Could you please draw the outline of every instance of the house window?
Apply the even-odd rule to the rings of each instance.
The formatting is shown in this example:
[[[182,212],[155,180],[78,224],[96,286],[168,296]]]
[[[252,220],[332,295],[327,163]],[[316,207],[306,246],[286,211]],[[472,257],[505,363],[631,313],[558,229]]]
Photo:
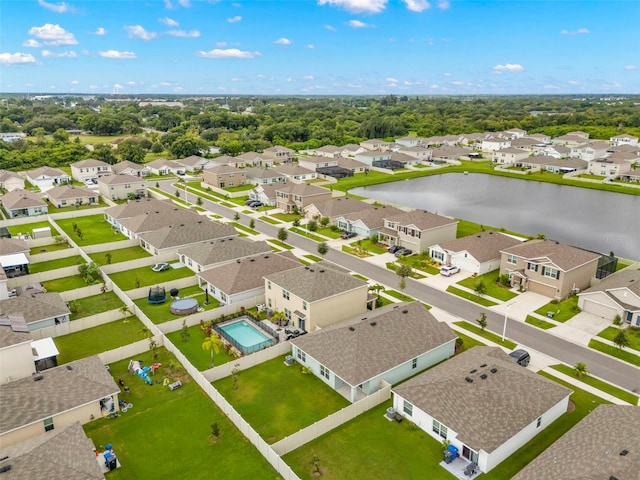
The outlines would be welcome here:
[[[306,362],[306,353],[299,349],[297,349],[297,358],[303,362]]]
[[[439,251],[433,250],[432,249],[431,255],[433,259],[440,261],[444,261],[444,253]]]
[[[306,301],[305,301],[303,301],[303,310],[305,310],[306,312],[308,305]]]
[[[216,289],[213,285],[209,285],[209,289],[211,294],[215,294],[216,293]]]
[[[413,405],[407,401],[405,399],[403,402],[403,410],[407,415],[411,416],[412,414]]]
[[[283,294],[283,298],[287,299],[288,301],[290,298],[290,293],[286,290],[283,289],[282,294]]]
[[[44,428],[45,432],[49,431],[54,429],[54,425],[53,418],[48,418],[44,420]]]
[[[284,311],[285,317],[289,320],[291,320],[291,311],[289,309],[285,308]]]
[[[540,417],[537,419],[536,428],[539,428],[541,426],[542,422],[542,417]]]
[[[329,378],[329,370],[325,367],[322,365],[320,365],[320,375],[328,380]]]
[[[272,302],[271,298],[268,298],[268,305],[270,309],[272,306]]]
[[[539,265],[534,263],[528,262],[527,265],[527,269],[530,270],[537,272],[538,270]]]
[[[412,361],[412,369],[416,369],[417,367],[418,360],[419,359],[415,358]]]
[[[271,282],[269,281],[267,281],[267,288],[270,289],[271,289]]]
[[[515,264],[517,263],[517,259],[515,255],[513,255],[509,254],[507,257],[507,263],[511,264]]]
[[[433,420],[432,429],[434,433],[445,439],[447,438],[448,428],[436,420]]]
[[[557,279],[559,279],[560,271],[557,269],[549,267],[543,267],[542,274],[546,277]]]

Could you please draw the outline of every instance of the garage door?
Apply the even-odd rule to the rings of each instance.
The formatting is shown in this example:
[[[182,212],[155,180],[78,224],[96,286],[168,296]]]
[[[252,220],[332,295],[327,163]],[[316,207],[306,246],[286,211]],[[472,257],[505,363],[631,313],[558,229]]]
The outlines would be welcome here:
[[[612,319],[616,316],[616,311],[614,308],[607,306],[585,299],[583,305],[582,310],[585,312],[590,313],[603,318]]]
[[[476,273],[480,273],[476,262],[469,258],[465,258],[462,256],[454,256],[452,259],[452,264],[467,272]]]
[[[537,293],[551,298],[555,298],[556,290],[554,287],[535,282],[530,280],[528,284],[528,290],[532,292]]]

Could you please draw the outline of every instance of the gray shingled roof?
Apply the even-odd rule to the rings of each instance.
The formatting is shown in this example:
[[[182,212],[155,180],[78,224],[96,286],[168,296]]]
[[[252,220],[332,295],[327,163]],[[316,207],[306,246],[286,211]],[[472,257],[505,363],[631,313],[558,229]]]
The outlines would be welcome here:
[[[0,302],[0,317],[7,317],[11,315],[22,316],[27,323],[31,323],[71,313],[62,297],[57,293],[40,293],[32,295],[23,295],[9,299]]]
[[[123,171],[130,168],[137,171],[139,170],[143,170],[144,166],[135,163],[127,160],[124,160],[112,165],[112,170],[116,175]]]
[[[391,216],[385,217],[388,220],[392,220],[402,226],[408,226],[412,225],[421,230],[427,230],[453,224],[457,224],[458,221],[450,217],[443,216],[422,210],[414,210],[409,212],[402,212]]]
[[[345,218],[353,222],[360,220],[370,229],[381,228],[384,226],[384,218],[392,218],[399,214],[406,213],[401,210],[390,206],[383,206],[381,207],[375,207],[344,215]]]
[[[287,175],[291,176],[298,175],[307,175],[315,173],[314,171],[297,165],[289,164],[291,165],[281,165],[272,167],[272,171],[273,170],[283,175]]]
[[[351,385],[358,385],[378,375],[444,344],[455,340],[457,336],[446,323],[440,322],[417,301],[407,304],[398,304],[386,307],[379,312],[373,312],[365,319],[350,326],[338,327],[330,327],[290,340],[293,344],[315,359]]]
[[[548,163],[547,165],[550,166],[564,168],[586,168],[589,162],[576,157],[571,158],[563,159],[557,159],[553,162]],[[555,148],[558,149],[559,147]]]
[[[178,207],[170,200],[162,200],[151,198],[143,198],[145,199],[133,200],[128,200],[127,203],[108,208],[109,209],[104,210],[104,213],[115,219],[131,218],[143,214],[158,211],[163,211],[174,210]]]
[[[332,192],[328,189],[311,184],[301,183],[298,184],[294,183],[287,183],[287,184],[276,185],[276,191],[278,191],[289,194],[293,194],[303,196],[311,196],[324,194]]]
[[[72,185],[63,185],[52,188],[45,193],[51,199],[72,199],[88,197],[98,197],[100,193],[85,188]]]
[[[145,180],[141,177],[125,174],[116,174],[114,175],[103,176],[98,179],[98,183],[103,183],[109,185],[115,185],[131,183],[136,183],[145,182]]]
[[[228,295],[232,295],[261,287],[264,287],[264,277],[269,274],[286,270],[297,268],[300,264],[297,259],[292,253],[288,251],[274,254],[263,254],[242,259],[203,271],[197,275]]]
[[[537,261],[545,258],[565,272],[571,270],[587,263],[598,259],[602,255],[564,244],[549,240],[531,240],[503,250],[504,253],[515,255],[531,261]]]
[[[27,190],[16,189],[1,196],[0,199],[4,207],[9,210],[11,209],[35,207],[47,205],[37,194]]]
[[[219,174],[231,174],[229,173],[238,174],[243,174],[246,172],[244,169],[240,169],[226,164],[220,164],[215,166],[210,167],[203,170],[203,173]],[[232,158],[234,157],[229,157]]]
[[[27,479],[32,480],[96,480],[105,478],[93,452],[94,444],[85,434],[79,422],[59,428],[0,450],[0,458],[9,457],[5,460],[0,462],[0,467],[10,465],[12,469],[2,474],[3,480]]]
[[[29,253],[30,249],[25,240],[17,238],[0,238],[0,255],[6,255],[16,253]]]
[[[27,331],[14,331],[11,325],[8,320],[0,319],[0,348],[4,348],[10,346],[32,341],[31,334]]]
[[[637,406],[603,405],[598,406],[588,415],[544,451],[515,476],[512,480],[609,480],[614,478],[618,480],[640,480],[640,449],[638,445],[640,430],[640,410]],[[629,452],[625,455],[620,454],[625,450]]]
[[[110,165],[105,162],[96,159],[91,158],[83,160],[70,164],[71,167],[80,168],[103,167],[107,167]]]
[[[69,177],[70,175],[59,169],[51,167],[45,166],[27,172],[27,176],[33,179],[43,175],[54,178],[65,177]]]
[[[161,169],[164,167],[168,167],[174,169],[179,169],[181,166],[177,162],[163,158],[159,158],[150,162],[146,163],[146,166],[150,168]]]
[[[284,179],[285,177],[284,175],[272,169],[261,168],[257,168],[248,168],[245,170],[247,178],[266,179],[276,178],[280,178]]]
[[[332,218],[356,212],[360,212],[365,210],[375,208],[371,204],[349,197],[338,197],[323,201],[314,203],[311,206],[315,207],[320,213],[324,217]]]
[[[482,263],[494,259],[500,259],[502,250],[521,243],[521,241],[514,238],[497,232],[489,231],[485,231],[478,234],[471,235],[439,244],[440,247],[451,252],[459,252],[466,251],[478,261]]]
[[[600,283],[589,288],[580,293],[579,295],[587,293],[617,289],[627,288],[640,297],[640,270],[627,268],[613,274],[600,281]]]
[[[315,264],[317,265],[305,266],[286,271],[265,275],[265,279],[303,299],[310,303],[362,287],[366,287],[367,283],[344,272],[341,272],[327,266]]]
[[[261,254],[267,254],[272,252],[271,247],[264,241],[255,241],[243,238],[230,238],[206,242],[191,246],[178,250],[178,255],[184,255],[205,268],[214,265]]]
[[[62,365],[39,373],[43,378],[37,381],[30,377],[4,384],[0,390],[0,433],[4,433],[78,407],[114,394],[119,393],[120,389],[98,356],[96,355]]]
[[[475,451],[483,450],[491,453],[562,400],[571,394],[571,390],[532,372],[512,361],[510,357],[498,347],[483,347],[477,346],[393,388],[393,392],[442,423],[458,434],[457,438]],[[480,379],[483,374],[487,375],[486,379]],[[474,380],[469,383],[466,378]],[[490,371],[496,369],[495,374]]]
[[[123,219],[119,224],[134,233],[142,233],[154,231],[170,225],[179,224],[195,223],[202,220],[201,216],[193,211],[177,207],[171,210],[162,210],[146,213],[129,218]]]
[[[172,225],[150,232],[140,235],[140,238],[156,248],[162,249],[181,246],[201,242],[205,242],[225,237],[231,237],[239,235],[233,226],[219,222],[203,219],[201,221],[184,224]]]

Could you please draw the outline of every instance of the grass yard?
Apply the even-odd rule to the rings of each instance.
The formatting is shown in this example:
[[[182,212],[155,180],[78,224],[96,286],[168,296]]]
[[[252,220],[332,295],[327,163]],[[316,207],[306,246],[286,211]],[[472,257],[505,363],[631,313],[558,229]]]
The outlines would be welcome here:
[[[362,280],[366,282],[370,281],[369,280],[368,278],[362,275],[355,273],[351,275]]]
[[[71,314],[70,319],[75,320],[93,315],[120,308],[124,305],[114,292],[110,291],[104,294],[100,294],[82,298],[69,302],[72,307],[71,310],[76,312]]]
[[[206,337],[199,324],[188,328],[189,336],[185,342],[182,338],[182,334],[181,329],[166,335],[173,344],[183,353],[196,369],[203,371],[211,368],[211,352],[201,348]],[[214,352],[214,365],[221,365],[235,360],[225,349],[221,348],[218,354]]]
[[[432,275],[439,275],[440,270],[427,262],[427,259],[423,258],[419,255],[413,255],[408,257],[402,256],[397,258],[396,262],[404,264],[416,269]]]
[[[456,283],[460,285],[475,291],[477,285],[482,282],[486,288],[486,295],[501,301],[506,302],[516,297],[518,293],[512,292],[509,288],[504,286],[499,283],[499,269],[476,277],[469,277]]]
[[[74,256],[68,257],[36,263],[31,263],[29,266],[29,274],[38,273],[81,264],[85,262],[82,257],[78,255]]]
[[[639,397],[632,393],[617,387],[609,383],[587,375],[578,378],[578,380],[599,390],[629,403],[632,405],[637,405]],[[561,364],[553,365],[550,367],[568,376],[576,378],[575,372],[573,368],[567,365]]]
[[[318,262],[323,260],[321,258],[311,254],[306,254],[302,256],[312,261],[313,262]]]
[[[141,298],[133,301],[139,309],[140,308],[154,324],[158,324],[185,317],[183,316],[175,315],[170,312],[170,306],[173,300],[167,293],[167,301],[162,304],[149,304],[146,297]],[[199,302],[200,306],[206,310],[210,310],[219,307],[219,301],[211,296],[209,298],[209,305],[204,305],[205,299],[205,292],[198,288],[201,294],[193,297]],[[180,297],[190,296],[180,290]]]
[[[640,351],[640,328],[636,327],[629,327],[623,330],[626,334],[629,341],[629,348]],[[615,338],[620,331],[620,329],[612,326],[607,328],[599,333],[598,336],[606,339],[612,341],[614,341]]]
[[[231,225],[238,230],[242,232],[245,232],[252,235],[257,235],[260,233],[259,232],[247,226],[245,226],[237,222],[229,222],[230,226]]]
[[[381,292],[383,293],[394,298],[398,299],[399,301],[406,302],[411,302],[415,300],[411,297],[395,290],[391,289],[386,289]]]
[[[357,240],[349,245],[355,250],[362,250],[362,251],[374,254],[382,254],[387,252],[387,248],[384,244],[372,242],[369,238]]]
[[[479,341],[469,336],[464,334],[457,331],[455,331],[455,334],[463,341],[462,348],[462,352],[463,351],[467,350],[476,346],[486,346],[486,344]]]
[[[619,260],[616,265],[616,272],[630,266],[630,263],[627,263]]]
[[[326,239],[315,234],[301,227],[299,228],[297,227],[293,227],[289,229],[289,230],[304,237],[305,237],[317,242],[324,242],[327,240]]]
[[[225,191],[232,192],[236,192],[247,191],[251,190],[255,188],[255,185],[251,184],[244,184],[246,185],[241,185],[230,187],[224,188]]]
[[[534,311],[541,316],[547,316],[548,312],[553,312],[553,320],[563,323],[571,318],[581,311],[578,306],[578,298],[575,294],[559,302],[554,300]]]
[[[469,322],[465,321],[459,321],[453,323],[458,326],[474,333],[496,344],[501,345],[511,350],[515,348],[517,344],[510,340],[505,338],[504,343],[501,339],[501,336],[486,330],[482,330],[479,326],[474,325]]]
[[[233,389],[231,376],[215,381],[214,386],[268,443],[273,443],[347,406],[349,402],[319,379],[313,374],[302,374],[299,364],[288,367],[284,365],[284,357],[278,357],[274,359],[240,372],[237,384],[238,389]]]
[[[269,223],[275,225],[276,225],[283,223],[279,221],[272,218],[268,216],[262,216],[258,218],[258,219],[267,223]]]
[[[419,273],[414,269],[412,267],[412,273],[409,278],[418,279],[422,279],[426,278],[426,276]],[[399,267],[400,266],[393,262],[387,262],[386,264],[386,268],[395,272],[397,271]]]
[[[185,267],[178,268],[176,269],[172,268],[168,270],[160,272],[156,272],[152,271],[150,266],[138,268],[110,274],[110,278],[122,289],[125,291],[140,287],[159,285],[174,280],[187,277],[194,275],[193,271]]]
[[[27,234],[31,235],[33,229],[41,228],[45,228],[47,227],[51,229],[51,234],[55,236],[58,234],[57,230],[47,221],[41,221],[37,222],[19,225],[8,225],[9,231],[13,237],[17,236],[21,234]]]
[[[335,239],[340,238],[341,234],[341,230],[332,230],[331,227],[321,227],[319,226],[316,232],[317,233],[332,239]]]
[[[543,320],[537,318],[530,315],[527,315],[525,322],[526,323],[545,330],[550,329],[556,326],[556,324]]]
[[[394,302],[386,297],[379,295],[378,296],[376,300],[376,308],[380,308],[384,306],[392,304]]]
[[[317,455],[322,478],[327,480],[376,478],[388,480],[420,480],[424,479],[451,480],[455,478],[439,465],[443,457],[441,443],[406,419],[401,423],[386,420],[384,416],[386,409],[392,405],[392,401],[386,401],[348,422],[293,451],[283,457],[301,479],[314,479],[312,463],[313,455]]]
[[[117,139],[122,139],[129,138],[129,135],[102,136],[98,135],[87,135],[84,134],[80,135],[75,135],[73,140],[75,141],[75,138],[78,138],[81,144],[85,145],[88,144],[95,145],[112,142]]]
[[[452,286],[450,286],[445,290],[448,292],[456,295],[460,297],[471,301],[477,303],[486,307],[497,305],[498,303],[492,301],[482,297],[477,296],[475,293],[462,290]]]
[[[614,357],[626,362],[634,365],[640,367],[640,356],[633,353],[627,350],[621,349],[615,346],[609,345],[594,339],[589,342],[588,347],[599,351],[603,353]]]
[[[283,212],[279,213],[272,214],[269,216],[277,219],[283,222],[292,222],[297,219],[299,220],[303,219],[301,215],[288,213],[281,213]]]
[[[53,243],[48,245],[36,247],[32,247],[30,250],[30,255],[35,256],[42,253],[48,253],[56,251],[68,249],[69,246],[65,239],[65,241],[61,243]],[[36,256],[33,260],[37,260]]]
[[[55,343],[60,353],[58,357],[58,363],[62,364],[117,348],[143,339],[144,338],[140,333],[144,326],[136,316],[130,316],[125,320],[119,320],[66,335],[55,338]]]
[[[346,253],[353,255],[360,258],[364,258],[372,256],[372,255],[366,252],[361,250],[357,250],[348,245],[342,245],[341,250]]]
[[[42,282],[42,286],[49,292],[60,292],[67,291],[79,288],[86,287],[87,285],[83,277],[79,275],[75,275]]]
[[[195,480],[215,478],[270,480],[279,477],[269,464],[185,372],[172,355],[163,348],[158,348],[158,362],[163,365],[155,375],[159,378],[180,379],[183,385],[180,389],[173,391],[160,385],[146,386],[140,378],[130,376],[127,369],[129,359],[109,365],[115,379],[122,376],[132,393],[122,395],[122,399],[133,404],[133,408],[116,419],[99,419],[84,426],[85,431],[97,447],[103,447],[107,443],[112,443],[122,467],[108,474],[109,480],[137,480],[179,478]],[[216,443],[209,439],[212,423],[218,423],[220,436]],[[147,365],[154,362],[151,351],[135,356]]]
[[[58,220],[56,222],[73,241],[80,246],[84,246],[125,240],[128,238],[116,230],[105,220],[102,214]],[[75,223],[82,234],[81,239],[74,230],[73,225]]]
[[[267,242],[272,243],[277,246],[283,249],[290,250],[292,250],[294,247],[283,242],[277,239],[268,239]]]
[[[66,206],[58,208],[49,201],[47,202],[49,213],[59,213],[73,211],[84,210],[109,206],[100,198],[97,203],[78,205],[73,204]],[[75,182],[74,180],[73,184],[80,187],[85,187],[85,183]]]
[[[106,255],[108,252],[111,256],[111,260],[110,263],[113,264],[151,256],[148,252],[139,246],[129,247],[115,250],[111,250],[89,254],[89,256],[97,265],[102,266],[107,264],[107,259]]]

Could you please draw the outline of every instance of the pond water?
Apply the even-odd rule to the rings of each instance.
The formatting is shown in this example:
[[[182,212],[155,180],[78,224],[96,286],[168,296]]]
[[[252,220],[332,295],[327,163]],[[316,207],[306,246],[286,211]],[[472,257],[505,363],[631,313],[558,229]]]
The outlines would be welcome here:
[[[530,235],[544,234],[546,238],[607,254],[612,251],[621,258],[640,259],[640,196],[635,196],[582,188],[481,174],[450,173],[352,189],[352,193],[369,198],[416,208]]]

